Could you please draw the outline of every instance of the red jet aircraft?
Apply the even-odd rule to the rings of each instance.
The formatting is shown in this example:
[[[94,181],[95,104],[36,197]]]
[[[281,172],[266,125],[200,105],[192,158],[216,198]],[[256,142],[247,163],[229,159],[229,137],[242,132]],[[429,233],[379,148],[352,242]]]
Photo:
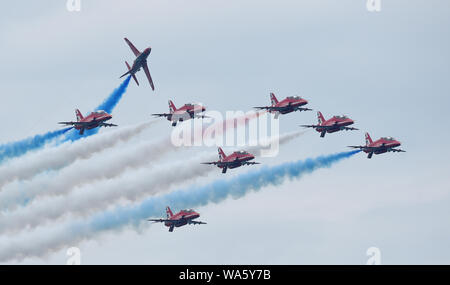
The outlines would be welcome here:
[[[334,116],[331,118],[327,120],[325,120],[321,112],[317,112],[318,120],[319,125],[300,125],[303,127],[313,128],[320,133],[320,137],[324,137],[326,133],[331,133],[343,130],[358,130],[357,128],[349,127],[347,126],[354,124],[354,121],[349,118],[345,116]]]
[[[285,114],[297,111],[309,111],[313,109],[306,108],[300,107],[306,105],[308,101],[298,96],[291,96],[287,97],[279,102],[274,93],[270,93],[271,102],[271,106],[257,107],[253,107],[259,109],[263,109],[267,110],[271,113],[275,113],[275,119],[277,119],[280,114]]]
[[[370,159],[374,153],[376,155],[388,152],[404,152],[406,151],[400,149],[396,149],[397,146],[398,148],[401,144],[400,142],[391,137],[383,137],[373,142],[368,132],[365,135],[366,145],[364,146],[348,146],[351,148],[357,148],[363,151],[368,154],[367,158]]]
[[[199,104],[188,103],[177,109],[174,104],[171,100],[168,101],[169,107],[169,109],[170,113],[154,114],[151,115],[158,117],[166,117],[167,119],[168,120],[172,122],[172,126],[176,126],[177,122],[180,121],[180,122],[191,119],[198,118],[206,118],[206,116],[204,115],[199,115],[197,114],[203,112],[207,109],[205,107]]]
[[[225,154],[221,148],[219,146],[218,151],[219,157],[219,161],[213,162],[205,162],[201,164],[205,164],[216,165],[220,168],[222,168],[222,173],[226,173],[227,169],[229,168],[231,169],[239,167],[245,165],[251,165],[260,164],[257,162],[250,162],[251,159],[252,161],[255,157],[251,154],[245,151],[237,151],[227,156]]]
[[[125,61],[128,71],[119,78],[121,78],[128,74],[132,74],[131,75],[139,87],[139,84],[135,75],[135,73],[139,71],[142,67],[143,68],[150,84],[150,85],[153,91],[154,90],[154,86],[149,70],[147,63],[147,58],[151,52],[151,48],[149,47],[145,49],[142,53],[126,38],[124,38],[124,39],[129,46],[136,57],[131,68],[127,61]]]
[[[173,232],[174,227],[180,227],[189,224],[207,224],[204,222],[198,221],[194,221],[194,219],[200,218],[200,214],[192,210],[182,210],[177,213],[174,215],[171,210],[167,205],[166,209],[167,217],[166,219],[148,219],[148,221],[158,222],[162,222],[166,225],[165,226],[169,227],[169,232]]]
[[[99,127],[107,127],[118,126],[114,124],[104,123],[111,119],[112,115],[109,114],[102,110],[95,111],[90,114],[85,118],[78,109],[75,110],[77,121],[75,122],[72,121],[68,122],[59,122],[59,124],[70,125],[74,126],[74,128],[80,131],[79,134],[83,135],[85,129],[91,129]]]

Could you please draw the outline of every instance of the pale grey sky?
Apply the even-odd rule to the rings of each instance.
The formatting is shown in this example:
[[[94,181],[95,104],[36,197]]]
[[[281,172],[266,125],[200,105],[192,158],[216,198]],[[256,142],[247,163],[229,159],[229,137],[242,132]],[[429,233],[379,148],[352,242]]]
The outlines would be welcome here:
[[[382,1],[382,10],[377,13],[367,12],[364,1],[199,1],[83,1],[81,12],[67,12],[64,0],[33,3],[18,1],[4,4],[0,16],[1,55],[0,120],[4,122],[0,142],[7,142],[58,128],[57,121],[74,119],[74,107],[88,113],[122,82],[117,78],[126,71],[124,61],[133,61],[133,55],[123,40],[126,35],[139,49],[152,46],[149,63],[156,90],[152,93],[142,73],[136,74],[142,85],[138,87],[132,82],[114,113],[114,124],[127,125],[149,120],[151,113],[167,112],[167,100],[172,99],[177,106],[189,101],[202,102],[211,110],[246,110],[269,103],[269,91],[280,97],[297,94],[310,100],[309,108],[322,111],[325,117],[344,113],[353,118],[361,131],[332,134],[321,140],[316,132],[310,132],[282,147],[278,157],[259,159],[267,165],[346,150],[344,146],[364,143],[364,131],[369,131],[372,137],[393,136],[401,141],[406,153],[379,155],[368,161],[363,154],[277,187],[269,187],[240,199],[197,208],[208,225],[179,228],[172,234],[160,225],[147,226],[139,232],[131,229],[110,233],[80,244],[82,263],[135,264],[227,264],[231,263],[270,264],[366,264],[366,249],[374,245],[381,250],[383,264],[448,263],[450,232],[448,227],[450,195],[447,163],[450,157],[447,108],[449,104],[450,46],[450,2],[443,0],[423,1]],[[315,112],[284,115],[280,120],[282,133],[299,129],[298,124],[316,123]],[[139,141],[170,133],[170,125],[165,121],[122,147],[132,147]],[[22,263],[65,263],[67,256],[63,250],[43,258],[27,258]],[[206,183],[222,176],[218,171],[205,178],[187,183]],[[243,173],[249,169],[236,169],[228,175]],[[122,150],[116,148],[107,152],[111,155]]]

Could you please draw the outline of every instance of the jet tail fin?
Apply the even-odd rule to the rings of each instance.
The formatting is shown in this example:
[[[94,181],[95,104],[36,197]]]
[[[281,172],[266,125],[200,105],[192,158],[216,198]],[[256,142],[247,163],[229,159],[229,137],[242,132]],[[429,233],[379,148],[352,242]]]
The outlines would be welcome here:
[[[319,125],[323,123],[325,120],[325,119],[321,112],[319,110],[317,113]]]
[[[371,143],[373,142],[368,132],[367,131],[365,135],[366,145],[372,144]]]
[[[168,102],[170,112],[172,113],[176,111],[177,109],[174,104],[170,99]]]
[[[218,147],[219,160],[222,161],[226,156],[224,152],[221,147]]]
[[[137,85],[139,86],[139,83],[135,75],[136,74],[132,74],[132,76]]]
[[[271,102],[272,106],[274,106],[278,103],[278,99],[276,97],[274,93],[270,93]]]
[[[127,61],[125,61],[126,65],[128,69],[128,72],[121,76],[122,77],[128,74],[131,74],[134,80],[139,87],[139,83],[135,75],[136,74],[131,73],[131,68]]]
[[[78,122],[82,120],[84,118],[80,111],[78,110],[80,109],[76,109],[75,111],[76,117]]]
[[[173,215],[173,214],[169,206],[167,206],[166,209],[167,218],[171,218]]]

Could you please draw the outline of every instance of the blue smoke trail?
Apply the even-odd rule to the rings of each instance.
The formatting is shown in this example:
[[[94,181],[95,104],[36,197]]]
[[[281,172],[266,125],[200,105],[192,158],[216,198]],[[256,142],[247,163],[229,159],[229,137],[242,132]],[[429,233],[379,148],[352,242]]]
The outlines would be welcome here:
[[[146,218],[153,216],[160,216],[165,206],[169,205],[177,209],[196,207],[212,203],[218,203],[230,196],[237,198],[241,197],[252,190],[256,191],[266,186],[282,184],[286,179],[299,179],[303,174],[310,173],[319,168],[329,167],[343,159],[348,158],[361,151],[356,149],[355,151],[345,152],[308,159],[285,163],[275,166],[267,166],[227,179],[220,179],[203,186],[194,186],[159,196],[151,196],[139,204],[119,207],[95,215],[88,219],[79,220],[66,224],[56,232],[52,231],[52,234],[39,237],[28,236],[29,240],[14,246],[6,246],[0,247],[0,262],[34,256],[41,256],[75,243],[89,238],[98,233],[110,230],[119,230],[125,226],[130,225],[138,226],[139,224],[144,223]],[[36,248],[33,243],[37,237],[43,246]]]
[[[103,110],[108,113],[112,113],[113,110],[116,106],[122,97],[124,93],[125,93],[130,81],[131,76],[128,76],[124,81],[118,88],[114,90],[112,94],[101,103],[95,110]]]
[[[122,83],[119,87],[114,90],[100,105],[95,108],[95,111],[102,110],[110,114],[111,114],[114,109],[122,97],[126,90],[130,82],[131,76],[128,76]],[[65,136],[63,142],[70,141],[75,141],[83,137],[87,137],[98,133],[99,128],[93,128],[95,129],[85,130],[83,135],[79,135],[79,130],[74,129],[69,133]]]
[[[303,174],[310,173],[319,168],[329,167],[343,159],[348,158],[361,151],[359,149],[354,151],[344,152],[297,161],[289,162],[274,166],[264,166],[258,169],[226,179],[220,179],[204,186],[192,186],[186,189],[176,191],[160,196],[153,196],[148,198],[138,205],[120,207],[95,215],[88,221],[81,222],[73,225],[71,230],[74,234],[82,232],[88,233],[114,229],[124,226],[128,224],[138,225],[147,218],[153,216],[160,216],[165,206],[169,205],[176,209],[193,208],[211,203],[219,203],[230,196],[236,199],[243,196],[252,190],[257,191],[264,187],[272,185],[279,185],[287,179],[299,179]]]
[[[19,141],[7,143],[0,146],[0,164],[6,159],[16,157],[23,155],[29,151],[37,149],[43,147],[47,143],[70,130],[72,127],[67,128],[49,132],[48,133],[36,135]]]

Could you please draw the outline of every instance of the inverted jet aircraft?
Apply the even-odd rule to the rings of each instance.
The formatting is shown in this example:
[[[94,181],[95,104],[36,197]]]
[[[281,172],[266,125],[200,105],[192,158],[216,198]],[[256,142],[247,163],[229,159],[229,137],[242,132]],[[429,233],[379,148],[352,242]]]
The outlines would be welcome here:
[[[151,47],[146,48],[143,52],[141,52],[126,38],[124,38],[124,39],[136,57],[136,58],[133,63],[132,67],[131,68],[127,61],[125,61],[128,71],[121,76],[120,78],[121,78],[129,74],[131,75],[138,86],[139,86],[139,83],[135,75],[135,73],[139,71],[142,67],[153,91],[154,90],[154,86],[149,70],[147,63],[147,58],[149,55],[151,51]]]
[[[176,227],[180,227],[189,224],[206,224],[206,222],[197,221],[193,221],[201,216],[201,215],[193,210],[182,210],[177,213],[174,215],[171,210],[169,206],[167,206],[166,209],[167,218],[165,219],[148,219],[148,221],[156,222],[160,222],[164,223],[165,226],[169,227],[169,232],[173,232],[175,226]]]

